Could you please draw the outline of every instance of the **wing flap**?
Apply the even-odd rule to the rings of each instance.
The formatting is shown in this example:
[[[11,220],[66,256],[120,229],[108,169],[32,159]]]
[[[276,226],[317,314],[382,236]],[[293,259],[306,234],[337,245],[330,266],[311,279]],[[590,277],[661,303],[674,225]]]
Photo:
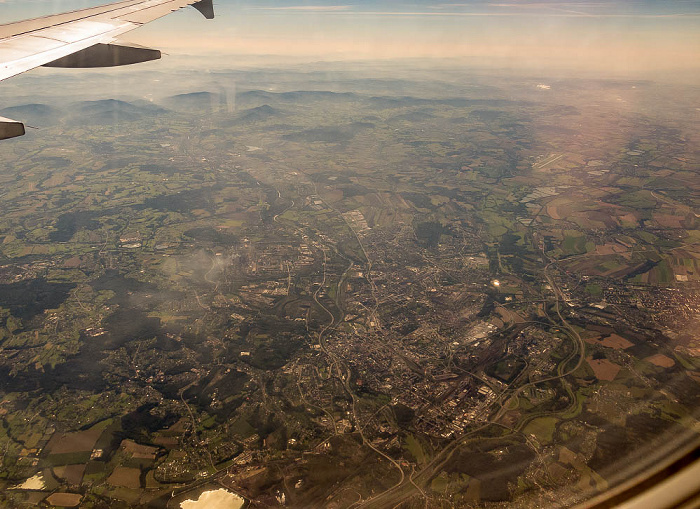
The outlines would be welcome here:
[[[63,41],[57,41],[29,35],[26,35],[0,42],[0,59],[8,62],[17,61],[32,55],[47,51],[50,51],[65,45]]]
[[[143,0],[125,0],[111,4],[75,11],[47,16],[0,25],[0,39],[16,36],[53,26],[63,25],[91,17],[95,17],[111,13],[132,5],[143,3]]]
[[[31,37],[36,37],[58,41],[69,44],[77,42],[84,39],[101,35],[111,31],[120,26],[116,23],[108,22],[92,21],[88,19],[79,22],[51,27],[36,31],[30,34]]]

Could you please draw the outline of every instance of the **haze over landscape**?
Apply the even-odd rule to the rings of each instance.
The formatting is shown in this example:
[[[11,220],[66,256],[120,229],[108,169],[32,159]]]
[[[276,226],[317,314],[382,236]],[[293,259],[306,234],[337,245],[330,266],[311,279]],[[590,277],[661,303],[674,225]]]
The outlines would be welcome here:
[[[210,21],[198,19],[188,10],[178,12],[127,36],[130,41],[159,48],[173,55],[193,55],[212,68],[235,64],[237,57],[281,56],[304,60],[312,59],[335,60],[415,58],[419,57],[461,59],[473,64],[517,69],[594,71],[603,75],[665,71],[697,72],[700,60],[697,34],[700,5],[695,1],[519,1],[503,2],[479,0],[440,3],[415,1],[403,3],[365,0],[357,3],[312,2],[300,3],[272,1],[260,2],[221,0],[216,2],[217,19]],[[2,4],[3,18],[8,21],[102,4],[101,0],[36,0],[5,0]]]
[[[0,142],[0,505],[11,507],[197,507],[214,498],[249,507],[565,507],[599,495],[698,441],[700,401],[700,225],[697,207],[700,161],[700,91],[698,86],[700,2],[390,2],[218,2],[213,22],[187,8],[129,34],[128,40],[164,50],[163,60],[122,68],[85,71],[39,69],[0,83],[0,115],[35,126],[24,137]],[[102,4],[97,1],[0,1],[1,18],[8,21]]]

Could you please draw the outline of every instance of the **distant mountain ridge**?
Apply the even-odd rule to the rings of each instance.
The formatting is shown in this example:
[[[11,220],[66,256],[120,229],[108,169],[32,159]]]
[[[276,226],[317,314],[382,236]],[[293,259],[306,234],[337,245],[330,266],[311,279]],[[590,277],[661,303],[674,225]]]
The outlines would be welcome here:
[[[116,99],[102,99],[104,100],[84,101],[76,102],[71,105],[70,110],[72,114],[71,118],[74,123],[93,124],[112,124],[122,122],[131,122],[167,113],[166,109],[151,103],[136,104]]]
[[[19,105],[5,108],[0,110],[0,116],[6,117],[31,124],[46,125],[54,124],[60,121],[61,111],[46,104],[34,103]]]
[[[242,111],[240,112],[239,121],[248,122],[254,122],[263,121],[278,117],[282,115],[281,111],[266,104],[261,106]]]
[[[53,114],[56,110],[50,106],[44,104],[33,103],[29,104],[21,105],[9,107],[0,110],[0,114],[10,114],[22,114],[45,115]]]

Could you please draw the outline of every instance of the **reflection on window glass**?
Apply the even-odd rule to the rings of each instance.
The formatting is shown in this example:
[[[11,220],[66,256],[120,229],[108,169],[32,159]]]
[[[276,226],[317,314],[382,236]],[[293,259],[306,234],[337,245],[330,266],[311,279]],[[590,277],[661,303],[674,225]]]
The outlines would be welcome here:
[[[700,421],[700,224],[698,209],[700,145],[700,6],[696,2],[592,1],[341,2],[215,0],[213,21],[207,2],[171,13],[157,1],[126,0],[102,10],[102,0],[0,0],[0,91],[0,133],[26,135],[0,141],[0,506],[203,508],[275,507],[332,508],[562,507],[574,505],[614,489],[697,443]],[[81,69],[76,66],[128,63],[137,65]],[[32,68],[49,62],[66,68]]]

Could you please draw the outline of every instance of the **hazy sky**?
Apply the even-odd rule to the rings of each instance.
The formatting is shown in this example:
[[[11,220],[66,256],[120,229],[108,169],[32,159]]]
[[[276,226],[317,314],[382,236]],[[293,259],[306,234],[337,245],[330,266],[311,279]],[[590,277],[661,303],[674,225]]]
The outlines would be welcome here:
[[[238,55],[275,55],[334,60],[407,57],[464,58],[476,63],[504,67],[592,69],[609,72],[652,70],[700,69],[700,0],[643,1],[465,0],[441,3],[358,0],[309,0],[305,2],[292,0],[215,0],[217,19],[208,22],[190,7],[124,36],[125,40],[159,48],[173,55],[216,55],[224,67]],[[98,0],[0,0],[0,14],[7,21],[106,3]]]

